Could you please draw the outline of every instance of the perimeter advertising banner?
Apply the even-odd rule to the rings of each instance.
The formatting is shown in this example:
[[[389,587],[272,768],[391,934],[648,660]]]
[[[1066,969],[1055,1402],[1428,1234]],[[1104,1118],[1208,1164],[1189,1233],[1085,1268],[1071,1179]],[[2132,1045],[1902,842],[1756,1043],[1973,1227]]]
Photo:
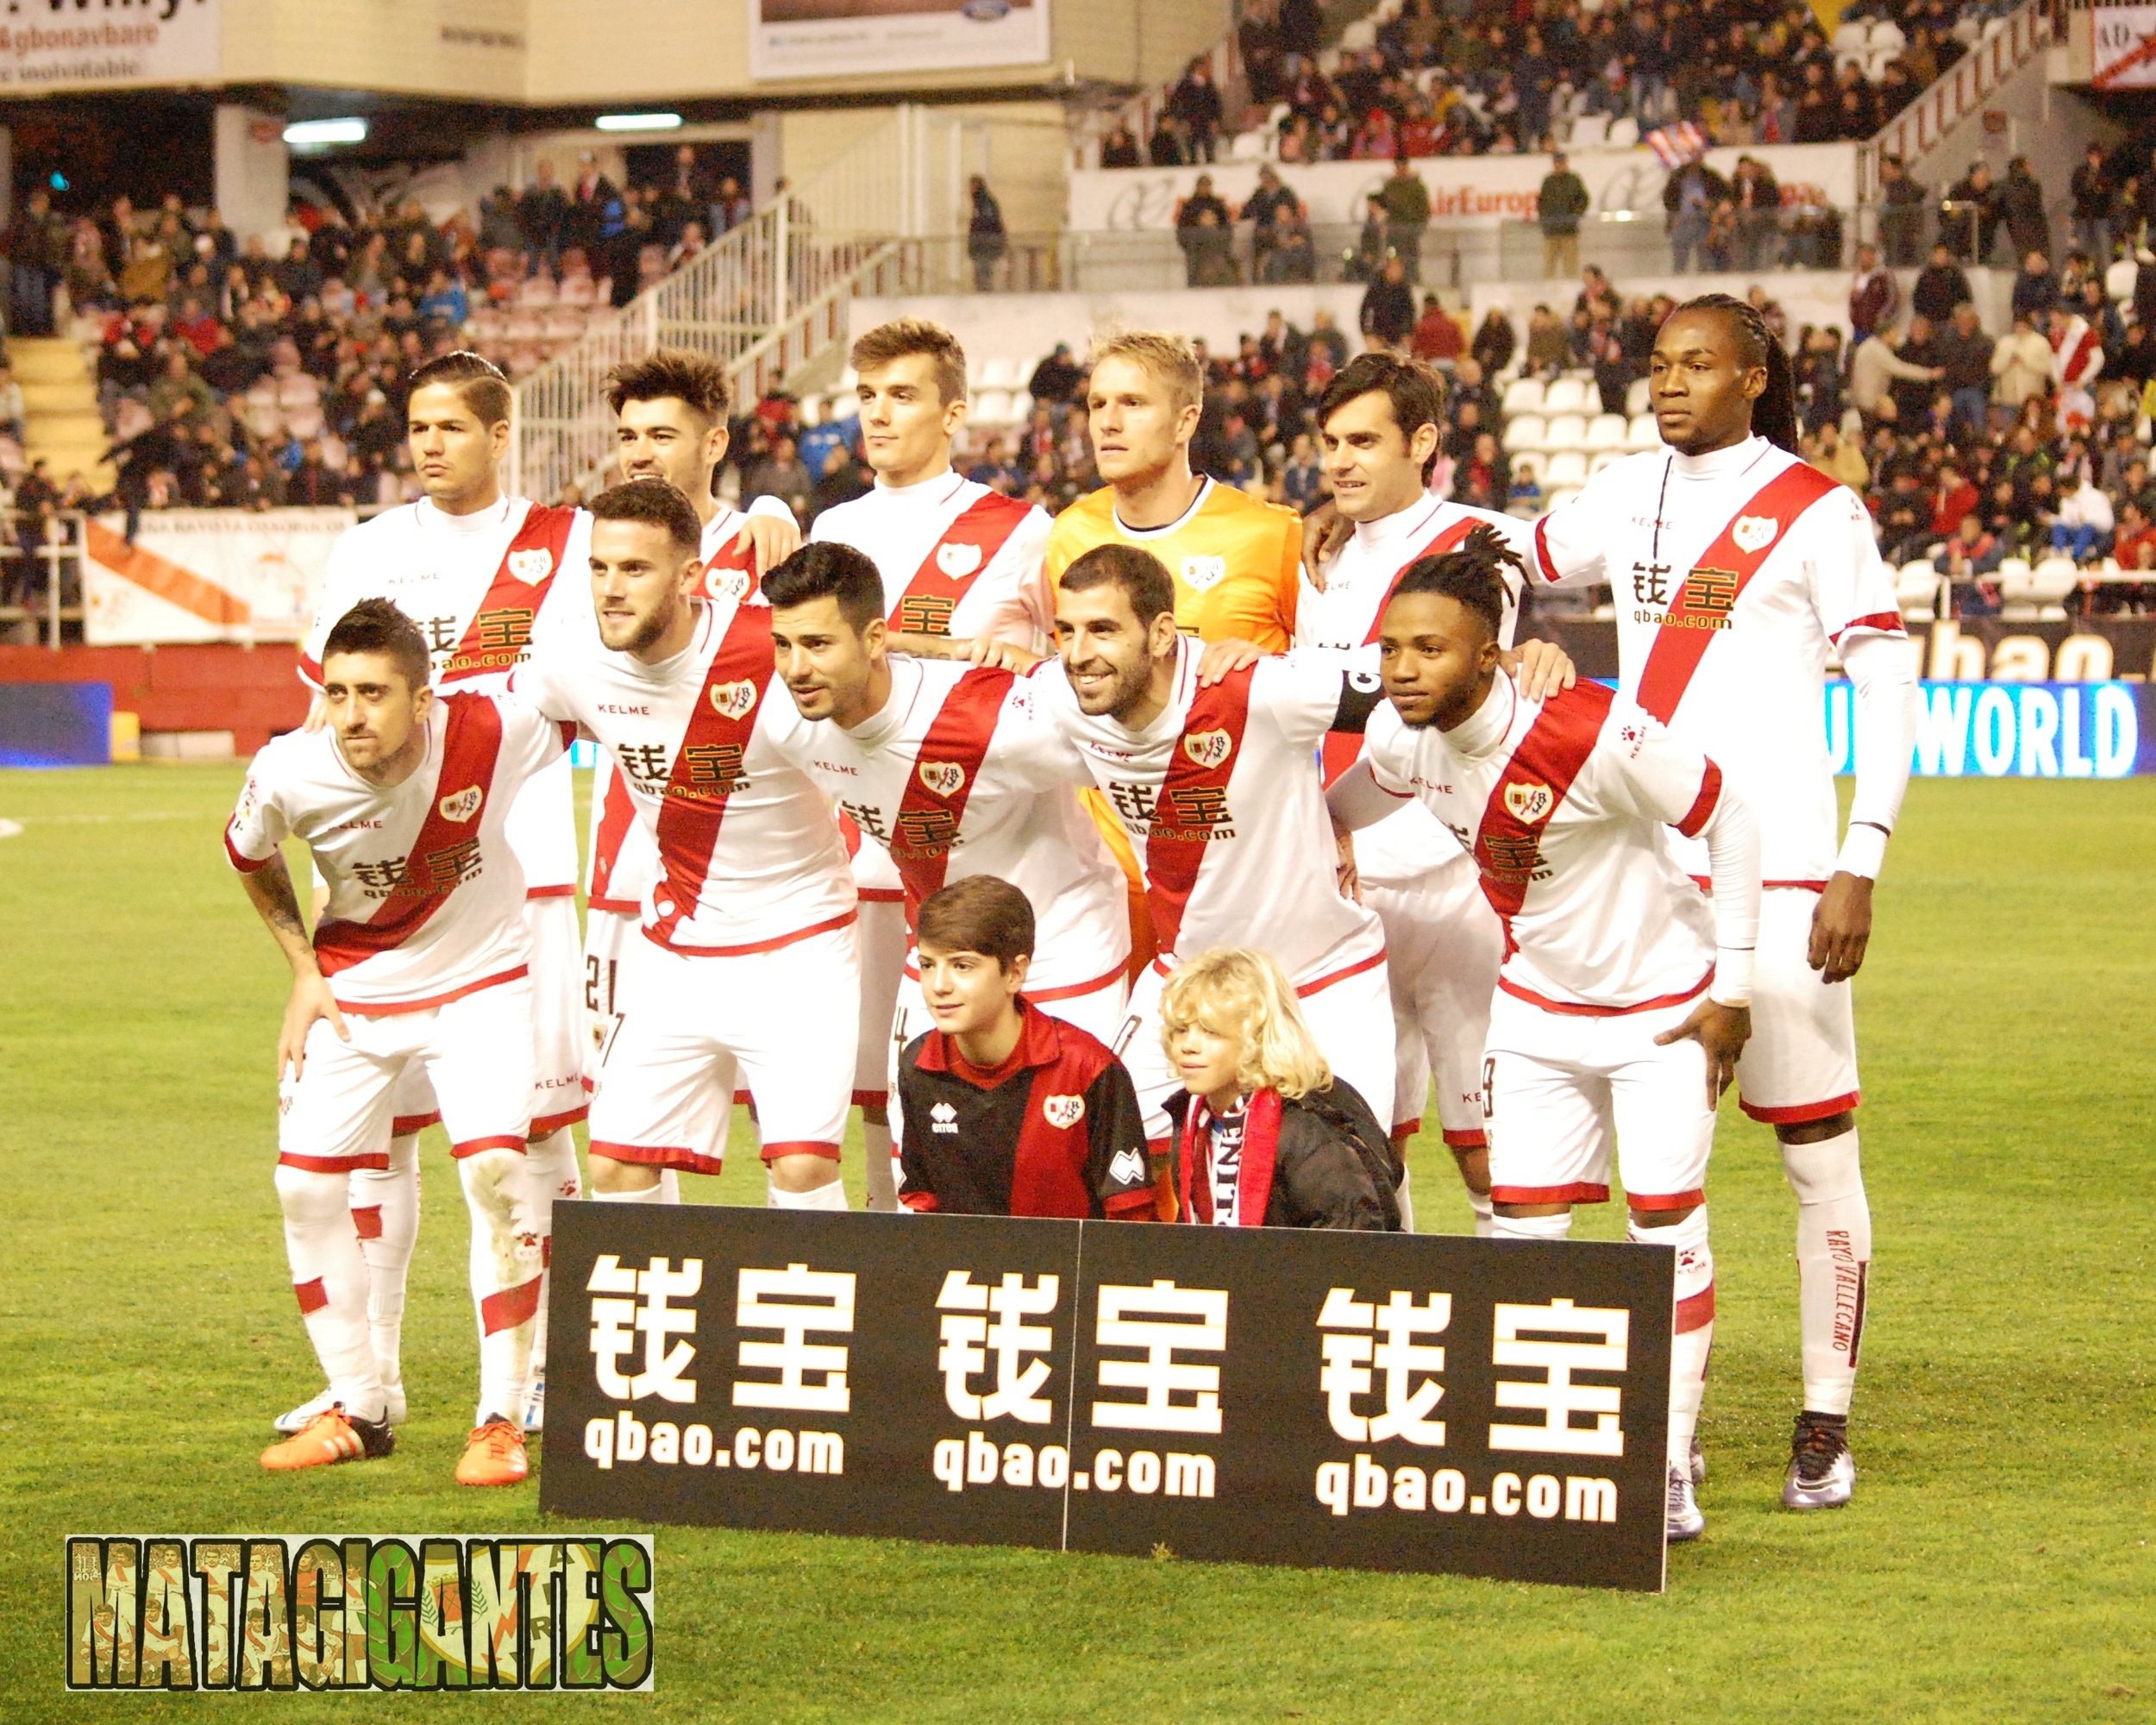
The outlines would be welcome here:
[[[14,0],[0,20],[0,92],[18,95],[130,85],[216,82],[222,66],[219,0],[105,0],[94,9],[59,0]]]
[[[293,641],[302,638],[310,620],[335,541],[358,519],[349,508],[267,510],[178,510],[146,512],[132,544],[123,538],[124,517],[114,514],[90,522],[85,563],[85,643],[93,645],[239,641]]]
[[[833,78],[954,68],[1038,65],[1050,59],[1049,0],[749,0],[750,76],[760,80]]]
[[[1660,1590],[1674,1258],[1658,1246],[976,1218],[818,1214],[726,1207],[564,1204],[555,1209],[544,1511],[580,1515],[1225,1560],[1431,1571],[1651,1590]]]
[[[2156,86],[2156,5],[2098,6],[2092,9],[2093,85],[2099,90],[2140,89]]]

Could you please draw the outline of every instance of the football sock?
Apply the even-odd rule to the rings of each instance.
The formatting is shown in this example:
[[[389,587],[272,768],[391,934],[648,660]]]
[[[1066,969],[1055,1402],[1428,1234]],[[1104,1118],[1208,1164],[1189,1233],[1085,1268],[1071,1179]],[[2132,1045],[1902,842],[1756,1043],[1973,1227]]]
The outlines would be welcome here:
[[[401,1383],[401,1334],[408,1272],[417,1240],[421,1211],[417,1134],[408,1134],[391,1138],[385,1170],[355,1170],[349,1176],[351,1209],[367,1270],[367,1313],[373,1353],[385,1387]]]
[[[550,1206],[555,1200],[573,1200],[581,1195],[581,1184],[572,1130],[564,1126],[540,1141],[527,1145],[528,1176],[548,1193],[548,1226],[541,1256],[542,1276],[538,1310],[535,1320],[530,1364],[535,1373],[543,1368],[546,1358],[548,1281],[545,1266],[550,1256]]]
[[[1669,1461],[1689,1467],[1690,1449],[1701,1408],[1713,1333],[1714,1311],[1714,1262],[1708,1239],[1708,1208],[1703,1203],[1682,1221],[1669,1226],[1643,1227],[1635,1220],[1628,1221],[1627,1238],[1633,1242],[1669,1246],[1677,1251],[1668,1450]]]
[[[1489,1192],[1477,1192],[1468,1187],[1466,1195],[1475,1219],[1473,1231],[1476,1237],[1486,1239],[1493,1237],[1495,1232],[1493,1201]]]
[[[1786,1176],[1799,1201],[1796,1236],[1805,1409],[1846,1416],[1851,1408],[1865,1308],[1872,1244],[1871,1221],[1861,1173],[1858,1132],[1853,1129],[1828,1140],[1781,1146]]]
[[[1404,1168],[1396,1191],[1396,1200],[1401,1220],[1401,1232],[1409,1233],[1415,1232],[1411,1190],[1411,1172]]]
[[[895,1168],[892,1153],[892,1130],[887,1124],[864,1121],[866,1209],[887,1212],[897,1210]]]
[[[279,1164],[275,1176],[294,1288],[305,1327],[335,1397],[351,1415],[379,1422],[387,1412],[385,1393],[374,1356],[367,1321],[367,1274],[350,1207],[348,1174],[320,1174]]]
[[[1501,1214],[1493,1214],[1493,1237],[1499,1239],[1563,1240],[1568,1237],[1571,1221],[1570,1210],[1558,1214],[1531,1217],[1510,1217]]]
[[[774,1182],[768,1186],[768,1208],[843,1212],[849,1208],[843,1182],[836,1179],[807,1191],[789,1192],[780,1189]]]
[[[475,1425],[494,1417],[517,1418],[523,1408],[542,1284],[543,1248],[550,1236],[551,1179],[536,1176],[525,1151],[494,1148],[461,1158],[457,1164],[471,1219],[470,1281],[479,1333],[480,1394]]]

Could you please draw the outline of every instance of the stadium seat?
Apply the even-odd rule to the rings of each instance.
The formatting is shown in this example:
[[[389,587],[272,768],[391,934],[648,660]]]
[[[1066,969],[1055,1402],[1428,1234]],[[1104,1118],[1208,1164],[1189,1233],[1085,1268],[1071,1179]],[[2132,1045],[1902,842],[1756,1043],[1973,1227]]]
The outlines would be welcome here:
[[[1593,455],[1588,464],[1587,474],[1590,479],[1608,467],[1614,465],[1626,458],[1626,452],[1615,449],[1603,449]]]
[[[1586,456],[1576,448],[1565,448],[1552,453],[1543,481],[1544,488],[1553,492],[1566,486],[1576,490],[1583,485],[1588,476]]]
[[[1583,115],[1574,119],[1570,143],[1571,148],[1599,147],[1607,141],[1610,122],[1608,116]]]
[[[1657,420],[1652,413],[1643,411],[1633,416],[1628,423],[1626,446],[1632,450],[1647,450],[1661,448],[1662,442]]]
[[[1543,407],[1545,400],[1545,386],[1541,380],[1531,377],[1518,377],[1507,388],[1501,402],[1501,411],[1507,417],[1516,414],[1536,412]]]
[[[2078,589],[2083,577],[2080,570],[2068,557],[2053,556],[2038,562],[2017,595],[2002,579],[2002,595],[2007,601],[2002,615],[2014,616],[2016,598],[2032,608],[2034,621],[2064,621],[2065,615],[2062,601]]]
[[[1585,382],[1570,376],[1564,376],[1550,383],[1545,391],[1542,410],[1545,414],[1552,416],[1579,413],[1588,406],[1589,392]]]
[[[1902,565],[1896,576],[1896,601],[1905,621],[1931,621],[1936,618],[1940,581],[1936,569],[1929,561],[1919,560]]]
[[[2108,297],[2115,300],[2130,299],[2134,292],[2140,266],[2133,258],[2128,257],[2113,261],[2105,273],[2105,290]]]
[[[1627,434],[1627,423],[1622,415],[1604,413],[1595,416],[1589,424],[1583,447],[1589,452],[1621,449],[1625,446]]]
[[[1269,148],[1278,133],[1262,129],[1242,132],[1236,135],[1230,146],[1230,160],[1236,161],[1261,161],[1268,159]]]
[[[1012,357],[1000,356],[985,361],[981,381],[981,388],[1011,390],[1018,387],[1025,380],[1021,361]]]
[[[988,389],[981,392],[972,403],[968,417],[972,423],[986,426],[1003,426],[1010,422],[1010,392],[1004,389]]]
[[[1625,411],[1628,417],[1635,417],[1651,411],[1651,403],[1649,379],[1643,377],[1633,381],[1627,387]]]
[[[1510,461],[1511,470],[1515,481],[1531,479],[1539,486],[1548,466],[1548,458],[1545,453],[1538,449],[1523,449],[1512,455]]]
[[[1553,451],[1567,449],[1579,450],[1586,448],[1587,421],[1583,416],[1577,414],[1566,414],[1548,418],[1542,447]]]
[[[799,398],[796,406],[796,420],[804,430],[814,427],[823,423],[824,412],[823,398],[813,393]]]
[[[1501,441],[1502,448],[1508,453],[1544,448],[1546,427],[1545,420],[1539,414],[1528,413],[1514,417],[1506,423]]]
[[[1859,50],[1866,46],[1870,26],[1866,21],[1858,20],[1844,22],[1838,26],[1830,40],[1830,47],[1837,54]]]

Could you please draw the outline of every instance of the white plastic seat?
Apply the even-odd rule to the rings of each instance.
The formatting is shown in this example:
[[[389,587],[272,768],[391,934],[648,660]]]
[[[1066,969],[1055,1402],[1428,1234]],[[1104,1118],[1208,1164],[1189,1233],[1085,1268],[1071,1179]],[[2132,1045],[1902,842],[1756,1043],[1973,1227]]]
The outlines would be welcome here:
[[[1853,21],[1842,23],[1835,30],[1830,41],[1830,47],[1837,53],[1861,48],[1865,46],[1869,34],[1869,24],[1864,21]]]
[[[805,430],[821,424],[823,419],[823,398],[812,394],[800,398],[796,405],[796,417],[799,423]]]
[[[1601,147],[1607,141],[1610,124],[1609,116],[1600,115],[1582,115],[1573,121],[1570,145],[1574,148]]]
[[[1626,442],[1627,448],[1633,450],[1651,450],[1662,447],[1662,441],[1655,416],[1651,412],[1642,412],[1633,416],[1628,423]]]
[[[1569,414],[1549,418],[1544,437],[1543,447],[1551,451],[1583,449],[1586,446],[1587,421],[1583,415]]]
[[[1585,382],[1570,376],[1563,376],[1550,383],[1546,388],[1542,410],[1547,415],[1554,416],[1583,412],[1588,405],[1588,390]]]
[[[1544,448],[1546,427],[1545,420],[1539,414],[1528,413],[1514,417],[1507,423],[1501,441],[1501,446],[1507,453]]]
[[[2130,257],[2115,260],[2107,268],[2104,279],[2107,296],[2114,299],[2130,299],[2134,293],[2140,265]]]
[[[1543,481],[1545,490],[1555,491],[1564,486],[1576,490],[1583,486],[1589,476],[1585,455],[1577,449],[1567,448],[1552,453]]]
[[[980,385],[983,390],[1012,390],[1025,381],[1021,373],[1021,362],[1015,359],[1002,356],[987,359],[984,363]]]
[[[1905,620],[1933,620],[1935,617],[1940,579],[1935,567],[1929,561],[1919,560],[1902,565],[1896,577],[1896,603]]]
[[[2002,578],[2002,615],[2014,616],[2022,606],[2035,621],[2057,621],[2065,618],[2062,601],[2078,588],[2083,577],[2081,570],[2068,558],[2056,555],[2044,559],[2025,577],[2010,583]]]
[[[1587,474],[1590,479],[1608,467],[1614,465],[1626,459],[1626,452],[1620,450],[1604,449],[1592,455],[1588,464]]]
[[[968,417],[975,423],[987,426],[1001,426],[1010,423],[1010,394],[1006,389],[991,389],[981,392],[970,405]]]
[[[1635,380],[1627,386],[1625,411],[1628,417],[1636,418],[1639,415],[1651,413],[1651,401],[1649,379],[1643,377]]]
[[[1532,479],[1539,486],[1549,464],[1545,453],[1537,449],[1523,449],[1510,456],[1511,470],[1515,481]]]
[[[1627,422],[1622,415],[1605,413],[1595,416],[1589,423],[1583,447],[1590,452],[1620,450],[1625,446],[1627,432]]]
[[[1501,402],[1501,412],[1508,417],[1516,414],[1537,412],[1543,407],[1545,397],[1545,386],[1540,378],[1518,377],[1507,386]]]
[[[1257,161],[1266,160],[1269,142],[1276,135],[1268,130],[1260,129],[1238,133],[1231,142],[1230,159],[1236,161]]]

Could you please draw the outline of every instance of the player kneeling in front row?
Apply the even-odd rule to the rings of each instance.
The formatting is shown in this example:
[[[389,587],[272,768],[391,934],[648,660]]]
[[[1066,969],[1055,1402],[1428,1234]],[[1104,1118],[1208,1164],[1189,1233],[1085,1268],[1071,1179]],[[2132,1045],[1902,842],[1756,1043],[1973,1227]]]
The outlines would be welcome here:
[[[917,913],[920,988],[933,1028],[906,1044],[899,1058],[897,1082],[903,1119],[900,1203],[916,1212],[1150,1220],[1155,1205],[1142,1114],[1130,1076],[1101,1041],[1075,1025],[1050,1016],[1024,996],[1036,934],[1031,903],[1019,888],[998,876],[968,876],[928,896]]]
[[[566,729],[501,696],[473,693],[436,699],[429,685],[426,642],[415,624],[386,599],[355,605],[331,628],[322,655],[326,725],[278,738],[257,756],[226,834],[228,855],[295,975],[279,1047],[282,1116],[277,1182],[298,1302],[331,1387],[332,1402],[301,1431],[263,1452],[263,1466],[285,1471],[390,1452],[389,1396],[369,1334],[367,1271],[350,1201],[352,1173],[386,1166],[394,1089],[408,1070],[423,1070],[441,1108],[473,1218],[471,1279],[481,1335],[479,1412],[456,1479],[473,1485],[514,1484],[527,1473],[520,1421],[551,1226],[553,1171],[526,1154],[535,1065],[523,876],[503,831],[522,785],[565,752]],[[328,887],[327,907],[310,943],[279,847],[288,834],[304,839]]]
[[[1363,759],[1333,787],[1333,813],[1350,827],[1367,825],[1417,796],[1475,856],[1484,892],[1507,931],[1484,1068],[1496,1235],[1525,1239],[1564,1239],[1573,1203],[1607,1201],[1613,1137],[1621,1157],[1633,1241],[1668,1245],[1677,1251],[1665,1526],[1672,1540],[1701,1533],[1689,1459],[1711,1340],[1714,1292],[1703,1186],[1719,1099],[1750,1032],[1748,1004],[1761,889],[1757,828],[1715,764],[1629,703],[1589,682],[1539,702],[1523,697],[1497,668],[1502,543],[1478,529],[1463,550],[1419,561],[1405,573],[1384,612],[1378,642],[1387,706],[1370,716]],[[1712,875],[1712,911],[1673,856],[1666,829],[1706,839]]]
[[[1388,1135],[1353,1086],[1335,1077],[1298,1009],[1294,991],[1276,961],[1262,950],[1220,950],[1201,954],[1175,971],[1161,995],[1162,1035],[1167,1057],[1184,1088],[1164,1103],[1175,1129],[1174,1175],[1181,1217],[1199,1224],[1399,1232],[1402,1225],[1397,1195],[1403,1176]]]

